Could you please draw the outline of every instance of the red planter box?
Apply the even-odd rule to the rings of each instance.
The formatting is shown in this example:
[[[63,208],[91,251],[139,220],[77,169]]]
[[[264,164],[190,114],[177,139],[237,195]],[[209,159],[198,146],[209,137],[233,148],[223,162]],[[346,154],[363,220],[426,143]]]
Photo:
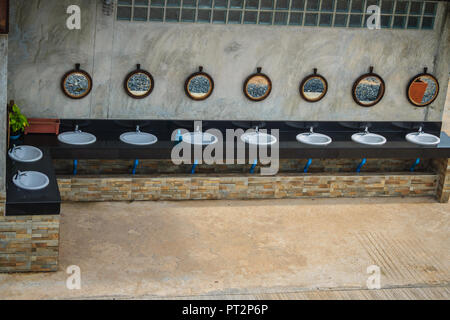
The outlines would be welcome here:
[[[29,126],[25,128],[25,134],[32,133],[50,133],[58,135],[59,133],[60,120],[58,119],[51,119],[33,118],[29,118],[28,121],[29,122]]]

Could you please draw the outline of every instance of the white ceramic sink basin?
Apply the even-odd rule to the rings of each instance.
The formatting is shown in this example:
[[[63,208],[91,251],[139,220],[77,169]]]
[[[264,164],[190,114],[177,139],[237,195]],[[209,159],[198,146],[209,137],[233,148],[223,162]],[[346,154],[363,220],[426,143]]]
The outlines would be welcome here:
[[[195,131],[197,132],[189,132],[182,135],[182,140],[183,142],[195,145],[208,145],[216,143],[218,139],[216,136],[206,132]]]
[[[246,143],[254,145],[271,145],[276,143],[277,142],[277,138],[275,136],[257,131],[253,132],[248,132],[241,135],[241,140]]]
[[[352,135],[352,140],[358,143],[368,145],[378,146],[382,145],[386,143],[386,138],[380,135],[372,133],[366,132],[360,132]]]
[[[35,162],[41,159],[43,155],[42,151],[39,149],[35,147],[26,145],[22,145],[20,146],[14,146],[10,151],[9,149],[8,154],[10,157],[12,159],[19,162]]]
[[[58,135],[58,139],[59,141],[67,144],[76,145],[87,145],[96,142],[96,137],[91,134],[77,130],[75,131],[64,132]]]
[[[49,182],[48,177],[44,174],[40,172],[34,171],[19,172],[13,177],[13,183],[18,187],[27,190],[39,190],[44,188],[48,186]]]
[[[434,135],[422,132],[414,132],[406,135],[406,140],[412,143],[420,145],[426,145],[430,146],[439,144],[440,142],[440,138]]]
[[[156,143],[158,140],[156,136],[155,135],[143,132],[138,131],[136,132],[130,132],[124,133],[120,136],[120,140],[125,143],[135,145],[150,145]]]
[[[297,141],[298,141],[305,144],[312,145],[321,146],[325,146],[331,143],[332,139],[328,136],[323,134],[317,133],[306,132],[304,133],[298,134],[296,137]]]

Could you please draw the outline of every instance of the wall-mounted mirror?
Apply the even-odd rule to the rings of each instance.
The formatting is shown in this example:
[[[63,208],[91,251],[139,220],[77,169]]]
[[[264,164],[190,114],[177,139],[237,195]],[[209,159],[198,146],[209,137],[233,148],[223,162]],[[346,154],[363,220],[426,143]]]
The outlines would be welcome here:
[[[131,97],[137,99],[142,99],[150,95],[153,90],[154,86],[154,81],[152,75],[148,72],[141,69],[141,65],[137,63],[137,69],[128,74],[124,82],[124,87],[127,94]]]
[[[198,72],[194,73],[187,78],[185,82],[185,91],[187,96],[192,99],[198,101],[207,99],[212,93],[214,89],[214,82],[211,76],[203,71],[203,67],[201,65]]]
[[[352,95],[355,102],[360,105],[366,107],[370,107],[378,103],[382,98],[384,94],[385,90],[385,84],[383,79],[378,75],[373,72],[373,67],[370,67],[369,73],[363,75],[358,78],[355,82],[352,89]]]
[[[327,82],[325,78],[319,74],[317,74],[317,70],[315,67],[313,73],[302,80],[299,88],[302,98],[309,102],[316,102],[322,99],[326,95],[328,87]]]
[[[269,77],[261,72],[262,68],[258,66],[257,72],[249,76],[244,83],[243,89],[245,96],[249,99],[253,101],[261,101],[265,99],[270,95],[272,88],[272,83]]]
[[[61,82],[61,86],[63,91],[65,95],[72,99],[80,99],[86,97],[90,92],[92,88],[92,79],[90,75],[85,71],[80,69],[80,64],[76,64],[75,69],[68,72],[64,75]]]
[[[416,106],[422,107],[426,106],[430,104],[437,98],[439,91],[439,84],[437,79],[432,75],[427,73],[427,68],[424,68],[424,72],[413,77],[408,86],[407,91],[407,97],[410,102],[411,103]]]

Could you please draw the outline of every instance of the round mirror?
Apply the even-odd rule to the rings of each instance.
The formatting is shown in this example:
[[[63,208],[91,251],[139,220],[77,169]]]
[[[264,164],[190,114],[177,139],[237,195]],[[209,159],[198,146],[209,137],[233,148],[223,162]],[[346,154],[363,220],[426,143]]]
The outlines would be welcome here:
[[[90,75],[85,71],[80,69],[80,64],[76,64],[75,69],[68,72],[64,75],[61,82],[61,86],[64,94],[70,98],[75,99],[79,99],[83,98],[89,94],[92,88],[92,79]]]
[[[352,93],[353,98],[356,103],[360,105],[365,107],[369,107],[374,105],[378,103],[382,98],[384,94],[385,90],[385,86],[384,81],[381,77],[373,72],[373,67],[370,67],[370,72],[359,77],[355,82],[353,86]]]
[[[185,86],[185,91],[187,96],[192,99],[198,101],[207,99],[212,93],[214,89],[214,82],[211,76],[203,71],[203,66],[199,66],[199,71],[191,75],[186,79]]]
[[[245,96],[249,99],[253,101],[262,101],[268,97],[272,89],[272,84],[270,78],[266,75],[261,72],[262,68],[257,68],[257,72],[249,76],[246,80],[243,88]]]
[[[317,69],[314,69],[314,73],[308,76],[301,82],[300,87],[300,93],[303,99],[309,102],[316,102],[322,99],[326,95],[328,87],[326,79],[322,76],[317,73]]]
[[[140,68],[140,64],[138,64],[136,70],[128,74],[124,82],[124,86],[125,90],[130,97],[137,99],[141,99],[146,97],[150,95],[154,87],[154,81],[152,75],[148,72]]]
[[[439,91],[439,84],[436,78],[430,74],[427,73],[427,68],[425,68],[424,73],[416,75],[410,82],[408,86],[407,93],[408,100],[414,105],[421,107],[426,106],[430,104],[437,98]]]

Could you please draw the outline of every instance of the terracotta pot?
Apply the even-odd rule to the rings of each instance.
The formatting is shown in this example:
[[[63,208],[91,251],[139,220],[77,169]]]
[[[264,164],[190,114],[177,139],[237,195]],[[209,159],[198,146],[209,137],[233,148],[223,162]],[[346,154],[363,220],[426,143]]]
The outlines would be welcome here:
[[[58,135],[59,133],[60,120],[58,119],[53,119],[33,118],[28,118],[29,126],[25,128],[25,134],[32,133],[49,133]]]
[[[428,85],[428,83],[420,81],[416,81],[411,84],[409,91],[409,95],[411,100],[418,104],[421,104],[426,90]]]

